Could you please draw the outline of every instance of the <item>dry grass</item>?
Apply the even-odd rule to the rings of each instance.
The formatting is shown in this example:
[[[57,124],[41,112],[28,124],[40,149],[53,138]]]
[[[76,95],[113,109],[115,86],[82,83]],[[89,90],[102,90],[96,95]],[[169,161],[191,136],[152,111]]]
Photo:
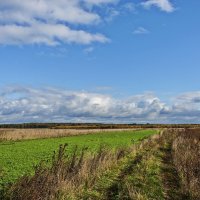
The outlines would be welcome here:
[[[173,145],[173,160],[181,179],[183,193],[190,199],[196,199],[194,200],[200,199],[200,146],[200,129],[185,129],[187,130],[181,132],[178,137],[174,140]]]
[[[85,129],[81,130],[71,129],[0,129],[0,141],[3,140],[26,140],[30,139],[47,138],[65,137],[70,136],[83,135],[101,132],[120,131],[128,130],[126,131],[135,130],[140,130],[138,129]]]
[[[115,152],[107,151],[103,148],[100,148],[98,153],[89,157],[84,156],[86,148],[85,150],[84,148],[79,156],[77,152],[77,148],[76,147],[71,155],[65,156],[65,150],[68,145],[61,145],[58,154],[54,154],[51,168],[44,166],[43,163],[36,167],[34,177],[25,176],[20,179],[17,183],[12,186],[8,193],[8,199],[21,200],[38,200],[63,199],[79,199],[79,195],[83,194],[85,188],[91,188],[102,172],[107,170],[117,163],[127,153],[125,149],[119,149]]]

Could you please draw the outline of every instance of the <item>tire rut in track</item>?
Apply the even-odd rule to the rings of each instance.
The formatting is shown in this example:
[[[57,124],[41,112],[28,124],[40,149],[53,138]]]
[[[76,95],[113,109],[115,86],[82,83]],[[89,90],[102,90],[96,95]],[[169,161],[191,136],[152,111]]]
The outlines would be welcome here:
[[[127,194],[123,194],[121,189],[123,186],[124,180],[127,175],[129,175],[136,165],[141,162],[141,161],[143,157],[142,155],[136,155],[136,157],[131,161],[130,161],[129,165],[128,165],[123,169],[122,170],[118,176],[115,182],[108,188],[106,192],[106,196],[105,200],[115,200],[120,199],[127,200],[131,200],[131,199]]]

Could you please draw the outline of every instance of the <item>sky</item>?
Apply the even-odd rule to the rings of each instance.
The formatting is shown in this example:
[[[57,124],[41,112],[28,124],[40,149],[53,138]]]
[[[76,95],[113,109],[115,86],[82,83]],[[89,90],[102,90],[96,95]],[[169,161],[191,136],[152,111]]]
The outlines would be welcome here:
[[[0,0],[0,123],[45,122],[92,122],[115,123],[200,123],[200,14],[199,10],[200,1],[196,0],[189,1],[185,0],[31,0],[27,1],[13,0]]]

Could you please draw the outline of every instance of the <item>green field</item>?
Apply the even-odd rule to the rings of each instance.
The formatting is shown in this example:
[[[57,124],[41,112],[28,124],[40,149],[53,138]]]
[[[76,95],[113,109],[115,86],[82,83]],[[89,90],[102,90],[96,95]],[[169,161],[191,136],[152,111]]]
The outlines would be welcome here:
[[[39,139],[34,140],[18,141],[12,141],[0,142],[0,187],[14,181],[21,176],[25,174],[33,172],[33,166],[37,164],[42,160],[47,160],[52,158],[53,151],[57,150],[60,144],[69,143],[68,151],[72,150],[75,145],[78,145],[79,148],[84,147],[88,147],[88,151],[93,152],[97,151],[100,145],[104,145],[109,148],[113,149],[117,148],[121,146],[129,146],[133,143],[147,136],[157,133],[159,131],[153,130],[141,130],[139,131],[132,131],[104,132],[86,135],[73,136],[61,138]]]

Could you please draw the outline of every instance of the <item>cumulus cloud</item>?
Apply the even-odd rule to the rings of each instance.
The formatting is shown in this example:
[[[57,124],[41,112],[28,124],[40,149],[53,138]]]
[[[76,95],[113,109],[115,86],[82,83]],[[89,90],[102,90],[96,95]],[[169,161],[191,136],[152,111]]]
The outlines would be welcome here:
[[[71,43],[71,42],[83,44],[89,44],[96,41],[101,42],[105,42],[109,41],[106,37],[100,34],[91,34],[82,30],[72,30],[68,27],[64,25],[58,24],[49,24],[35,23],[34,28],[29,26],[8,25],[0,26],[0,43],[5,44],[41,44],[54,45],[52,46],[57,45],[62,41],[62,42]]]
[[[115,98],[105,94],[93,93],[78,91],[71,91],[52,88],[48,88],[38,89],[26,87],[6,87],[0,93],[0,119],[1,123],[32,122],[74,122],[78,121],[87,122],[114,122],[119,123],[123,122],[130,123],[132,122],[143,123],[149,122],[154,123],[195,123],[199,122],[200,114],[200,92],[185,93],[174,98],[174,99],[169,106],[152,93],[146,93],[129,97],[125,99]]]
[[[27,1],[13,0],[8,0],[6,1],[0,1],[0,44],[25,44],[42,43],[48,45],[56,45],[64,42],[65,43],[73,42],[77,43],[88,44],[94,42],[106,42],[109,40],[104,36],[97,33],[90,33],[83,30],[83,28],[76,29],[72,28],[75,24],[76,26],[85,25],[93,25],[101,21],[101,16],[91,10],[87,9],[87,4],[98,6],[99,5],[114,2],[110,0],[56,0],[58,1],[52,0],[31,0]]]
[[[30,0],[26,1],[14,0],[0,0],[0,45],[40,44],[51,45],[57,45],[65,43],[70,43],[89,44],[95,42],[107,43],[109,40],[104,34],[92,32],[90,26],[94,26],[103,21],[111,22],[116,16],[119,16],[121,11],[120,7],[129,11],[135,11],[135,3],[129,2],[123,4],[121,2],[117,8],[116,6],[118,3],[123,1],[117,0]],[[158,6],[162,11],[171,12],[175,9],[169,0],[148,0],[141,4],[146,8],[153,6]]]
[[[159,8],[163,11],[168,12],[172,12],[174,11],[174,7],[170,1],[171,0],[147,0],[147,1],[142,3],[142,4],[145,8],[149,8],[153,6],[155,6]]]

